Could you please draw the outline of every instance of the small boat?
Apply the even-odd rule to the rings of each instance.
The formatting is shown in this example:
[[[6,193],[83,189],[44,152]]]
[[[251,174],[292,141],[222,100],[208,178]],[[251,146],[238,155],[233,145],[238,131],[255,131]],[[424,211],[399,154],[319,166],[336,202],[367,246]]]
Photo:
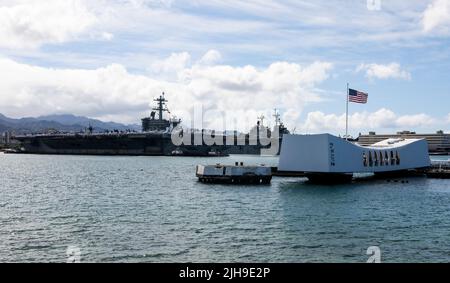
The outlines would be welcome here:
[[[184,156],[184,152],[180,149],[176,148],[178,149],[173,150],[171,153],[172,156]]]
[[[5,150],[1,153],[8,154],[12,154],[21,153],[22,151],[15,149],[3,149]]]
[[[209,152],[208,151],[208,156],[213,157],[226,157],[230,155],[225,153],[224,153],[220,151],[213,150]]]

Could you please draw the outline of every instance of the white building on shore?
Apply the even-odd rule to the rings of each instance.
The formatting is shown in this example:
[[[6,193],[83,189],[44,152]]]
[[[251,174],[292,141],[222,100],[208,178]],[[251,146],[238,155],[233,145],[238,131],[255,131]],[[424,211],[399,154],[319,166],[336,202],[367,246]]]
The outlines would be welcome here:
[[[11,134],[8,132],[3,132],[5,133],[0,133],[0,144],[6,145],[11,143]]]

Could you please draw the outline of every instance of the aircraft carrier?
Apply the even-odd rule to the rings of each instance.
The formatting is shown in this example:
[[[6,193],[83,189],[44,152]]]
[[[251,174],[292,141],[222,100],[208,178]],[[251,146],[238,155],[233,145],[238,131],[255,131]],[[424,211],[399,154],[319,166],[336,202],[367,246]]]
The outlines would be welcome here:
[[[207,145],[203,140],[204,130],[198,131],[186,131],[183,135],[190,135],[191,141],[202,140],[201,145],[175,145],[172,141],[172,133],[181,123],[181,119],[164,119],[163,112],[169,112],[164,93],[155,100],[157,104],[149,116],[142,119],[142,132],[122,132],[94,133],[92,127],[88,128],[86,132],[78,133],[45,134],[14,136],[21,144],[20,153],[39,154],[95,155],[155,156],[225,156],[231,154],[241,154],[260,155],[262,149],[271,147],[266,145],[262,145],[259,138],[259,130],[263,128],[258,120],[256,128],[257,132],[255,140],[251,134],[239,135],[235,132],[232,136],[222,135],[214,138],[223,140],[223,145]],[[281,133],[288,133],[287,129],[283,126],[278,114],[277,119]],[[227,145],[226,141],[231,139],[236,142],[232,145]]]

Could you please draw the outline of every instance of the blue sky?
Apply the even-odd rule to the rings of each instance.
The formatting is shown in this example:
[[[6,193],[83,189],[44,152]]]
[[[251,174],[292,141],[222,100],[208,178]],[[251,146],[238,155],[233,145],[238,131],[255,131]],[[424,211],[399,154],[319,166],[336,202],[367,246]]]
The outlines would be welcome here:
[[[365,105],[350,104],[351,134],[372,131],[392,132],[405,129],[420,131],[450,130],[450,0],[370,1],[362,0],[340,1],[286,1],[262,0],[236,1],[118,0],[114,1],[56,0],[44,1],[4,0],[0,5],[0,65],[4,79],[0,83],[0,113],[15,117],[43,115],[53,113],[70,113],[126,123],[138,123],[141,116],[147,114],[150,100],[165,90],[174,113],[189,121],[189,115],[198,104],[218,115],[223,112],[233,117],[226,127],[241,127],[263,113],[269,117],[273,108],[279,108],[287,125],[298,132],[330,132],[338,134],[343,132],[346,82],[352,87],[369,93],[369,103]],[[204,123],[208,127],[221,127],[213,116]]]

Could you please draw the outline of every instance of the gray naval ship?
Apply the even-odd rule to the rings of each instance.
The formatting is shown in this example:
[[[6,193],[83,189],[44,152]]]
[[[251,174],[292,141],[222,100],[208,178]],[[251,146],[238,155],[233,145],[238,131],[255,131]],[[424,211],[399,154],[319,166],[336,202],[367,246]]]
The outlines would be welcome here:
[[[154,100],[157,104],[149,116],[142,119],[142,132],[94,133],[91,126],[85,133],[68,133],[18,136],[14,138],[21,143],[20,153],[41,154],[95,155],[155,156],[225,156],[231,154],[248,154],[252,155],[261,154],[262,150],[271,146],[266,143],[262,144],[259,136],[262,129],[267,130],[259,121],[253,130],[256,130],[256,136],[251,134],[237,134],[235,131],[232,135],[220,134],[216,137],[213,132],[212,136],[224,142],[220,145],[208,145],[202,140],[205,130],[197,131],[180,129],[181,120],[172,118],[164,120],[163,113],[168,112],[167,101],[163,94]],[[177,145],[172,142],[172,135],[175,130],[190,141],[201,140],[201,144],[189,143]],[[277,123],[281,134],[278,142],[281,146],[281,138],[283,133],[289,133],[283,125],[276,112]],[[235,142],[231,145],[225,141],[230,140]],[[270,136],[270,129],[268,135]]]

